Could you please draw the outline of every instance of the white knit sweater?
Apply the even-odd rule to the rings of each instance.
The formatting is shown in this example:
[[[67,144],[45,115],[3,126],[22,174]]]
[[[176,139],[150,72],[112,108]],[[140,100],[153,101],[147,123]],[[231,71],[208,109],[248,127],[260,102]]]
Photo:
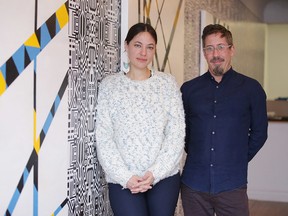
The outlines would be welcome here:
[[[184,114],[181,96],[178,86],[173,76],[160,72],[155,71],[153,76],[146,80],[142,81],[136,81],[129,78],[122,72],[106,77],[101,83],[99,89],[96,124],[96,139],[97,155],[100,163],[104,170],[107,182],[120,184],[125,188],[128,181],[132,175],[136,175],[143,176],[146,171],[151,171],[155,179],[154,184],[161,180],[177,173],[180,168],[180,161],[183,153],[185,130]]]

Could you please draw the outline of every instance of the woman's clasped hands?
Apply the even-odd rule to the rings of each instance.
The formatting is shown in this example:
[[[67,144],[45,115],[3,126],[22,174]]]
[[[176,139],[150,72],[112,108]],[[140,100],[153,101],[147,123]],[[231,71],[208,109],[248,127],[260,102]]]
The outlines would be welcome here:
[[[142,177],[135,175],[132,176],[127,183],[126,187],[130,190],[132,194],[141,193],[145,192],[153,187],[152,186],[152,185],[154,181],[154,177],[152,173],[149,171],[147,171],[143,177]]]

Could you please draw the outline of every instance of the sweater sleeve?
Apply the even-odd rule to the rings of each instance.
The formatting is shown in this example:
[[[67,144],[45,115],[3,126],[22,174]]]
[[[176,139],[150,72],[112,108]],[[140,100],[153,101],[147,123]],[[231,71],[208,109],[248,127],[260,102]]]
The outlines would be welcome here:
[[[114,136],[113,126],[111,117],[109,100],[112,96],[113,91],[109,87],[109,83],[104,79],[99,87],[96,120],[96,142],[97,156],[100,163],[104,171],[106,176],[107,174],[111,180],[115,183],[117,183],[126,188],[126,184],[133,174],[128,170],[119,152],[116,144],[113,138]]]
[[[179,88],[174,78],[172,76],[172,83],[170,82],[167,83],[168,87],[168,93],[164,99],[166,101],[165,106],[167,110],[168,114],[168,120],[164,132],[164,138],[160,152],[160,153],[156,159],[156,161],[149,169],[153,174],[155,179],[154,184],[165,178],[169,177],[176,167],[180,170],[180,161],[182,158],[184,151],[185,124],[184,118],[184,114],[183,105]]]

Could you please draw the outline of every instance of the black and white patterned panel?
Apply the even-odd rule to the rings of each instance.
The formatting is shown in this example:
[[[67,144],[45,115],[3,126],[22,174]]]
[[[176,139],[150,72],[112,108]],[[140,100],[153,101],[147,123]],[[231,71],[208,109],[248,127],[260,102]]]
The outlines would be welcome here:
[[[68,195],[69,215],[89,215],[106,216],[113,215],[109,204],[108,193],[103,171],[98,162],[96,153],[95,124],[98,85],[104,76],[116,72],[120,70],[120,16],[121,0],[69,0],[69,48],[70,62],[68,88],[69,95],[68,102],[69,111],[68,140],[70,152],[70,158],[68,172]]]

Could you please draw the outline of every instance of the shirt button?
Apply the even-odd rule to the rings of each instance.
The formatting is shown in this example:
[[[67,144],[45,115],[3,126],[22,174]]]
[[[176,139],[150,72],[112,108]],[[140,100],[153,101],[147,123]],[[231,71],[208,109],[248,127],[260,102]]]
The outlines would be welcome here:
[[[217,103],[217,100],[214,100],[214,103]]]
[[[212,132],[213,136],[215,133],[213,130]]]
[[[220,86],[216,86],[217,90],[219,87]]]
[[[211,148],[211,151],[214,151],[214,148]]]
[[[210,164],[210,167],[213,167],[213,164]]]
[[[212,116],[215,118],[216,118],[216,115]]]

